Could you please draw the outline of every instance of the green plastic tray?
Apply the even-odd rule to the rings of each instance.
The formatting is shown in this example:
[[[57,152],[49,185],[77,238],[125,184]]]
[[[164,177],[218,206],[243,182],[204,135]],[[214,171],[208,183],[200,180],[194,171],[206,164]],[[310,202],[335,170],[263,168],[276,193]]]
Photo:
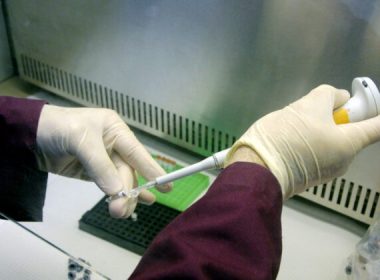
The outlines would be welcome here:
[[[208,176],[200,173],[198,173],[180,179],[173,182],[173,191],[166,193],[162,193],[154,189],[149,190],[156,195],[157,203],[164,205],[182,212],[188,208],[209,186],[210,180]],[[172,172],[179,169],[184,167],[180,165],[174,161],[165,157],[158,155],[153,155],[157,162],[168,172]],[[139,175],[138,180],[139,185],[145,184],[146,180]]]

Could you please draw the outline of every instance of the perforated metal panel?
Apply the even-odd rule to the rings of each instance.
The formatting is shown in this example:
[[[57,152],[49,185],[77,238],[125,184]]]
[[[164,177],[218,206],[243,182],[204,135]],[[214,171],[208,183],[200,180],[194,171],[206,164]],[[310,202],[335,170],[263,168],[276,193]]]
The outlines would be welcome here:
[[[121,116],[128,124],[137,126],[154,135],[163,137],[174,142],[204,155],[209,155],[213,153],[229,147],[236,141],[236,137],[224,132],[169,111],[139,99],[130,96],[124,93],[72,74],[32,58],[25,55],[20,55],[20,60],[21,64],[20,71],[24,79],[48,89],[85,106],[96,107],[110,108],[118,112]]]
[[[379,191],[351,182],[344,178],[338,178],[329,183],[314,187],[299,195],[305,198],[343,214],[365,223],[370,224],[375,216],[380,210],[379,198],[380,194]]]
[[[74,75],[21,54],[21,69],[23,77],[37,84],[41,84],[55,91],[63,92],[63,96],[86,106],[108,107],[115,110],[130,124],[136,124],[144,126],[148,131],[158,136],[164,133],[167,137],[174,138],[176,143],[181,142],[184,147],[195,148],[205,155],[227,148],[235,141],[236,137],[208,127],[184,117],[170,112],[158,107],[96,83]],[[330,183],[312,188],[300,195],[303,197],[356,219],[369,224],[379,210],[380,205],[378,205],[379,195],[378,191],[350,182],[344,178],[338,178]]]

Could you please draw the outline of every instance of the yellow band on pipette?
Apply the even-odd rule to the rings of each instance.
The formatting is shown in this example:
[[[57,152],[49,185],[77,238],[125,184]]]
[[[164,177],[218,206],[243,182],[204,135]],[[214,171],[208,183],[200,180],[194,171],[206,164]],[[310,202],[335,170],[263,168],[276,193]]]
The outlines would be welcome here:
[[[350,122],[348,113],[346,109],[345,108],[341,108],[334,111],[333,116],[334,120],[336,124],[343,124],[348,123]]]

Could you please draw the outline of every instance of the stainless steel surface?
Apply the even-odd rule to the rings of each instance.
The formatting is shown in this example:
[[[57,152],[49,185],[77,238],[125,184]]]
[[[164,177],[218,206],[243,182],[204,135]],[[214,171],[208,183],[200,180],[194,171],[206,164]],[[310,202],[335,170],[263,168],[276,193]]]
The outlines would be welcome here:
[[[117,110],[129,124],[202,155],[208,155],[228,147],[259,117],[271,111],[278,109],[300,97],[319,84],[328,83],[340,88],[350,89],[352,79],[359,76],[370,76],[380,87],[380,0],[313,0],[219,1],[214,0],[142,1],[65,1],[64,5],[57,1],[16,0],[7,2],[18,67],[22,78],[51,91],[87,106],[105,106]],[[346,179],[378,191],[380,184],[380,145],[376,144],[360,155],[346,175]]]
[[[5,23],[1,0],[0,1],[0,82],[11,76],[13,73],[13,66],[12,64],[10,52],[8,40],[6,32]]]
[[[317,1],[255,1],[82,1],[66,1],[64,5],[55,1],[20,1],[9,1],[12,31],[20,68],[22,68],[20,55],[28,56],[58,69],[148,103],[170,112],[235,136],[239,135],[257,118],[298,98],[315,86],[322,83],[330,83],[340,87],[349,88],[354,77],[364,74],[377,80],[380,75],[380,62],[377,51],[380,44],[380,25],[375,25],[376,13],[380,12],[377,1]]]

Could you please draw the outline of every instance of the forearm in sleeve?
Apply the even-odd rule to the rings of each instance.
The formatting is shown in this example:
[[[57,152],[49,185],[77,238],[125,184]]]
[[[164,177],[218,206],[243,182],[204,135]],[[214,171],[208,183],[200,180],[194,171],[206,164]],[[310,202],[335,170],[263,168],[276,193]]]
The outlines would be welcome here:
[[[220,279],[275,279],[279,268],[282,248],[281,231],[281,224],[282,196],[278,182],[269,170],[256,164],[238,162],[225,169],[218,177],[204,197],[170,223],[155,239],[137,267],[131,278],[136,279],[165,279],[172,278],[203,279],[207,278]]]
[[[40,113],[45,102],[44,101],[10,97],[0,97],[0,211],[18,220],[42,220],[42,210],[45,197],[47,177],[47,173],[38,170],[34,153],[36,149],[36,135]]]

